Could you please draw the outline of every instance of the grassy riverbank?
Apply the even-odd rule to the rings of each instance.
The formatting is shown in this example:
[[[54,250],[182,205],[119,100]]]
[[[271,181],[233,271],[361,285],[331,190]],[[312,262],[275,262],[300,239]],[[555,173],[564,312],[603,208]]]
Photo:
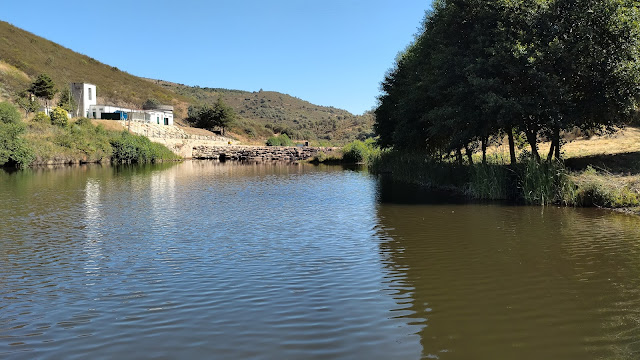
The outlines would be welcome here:
[[[539,163],[532,160],[524,159],[515,166],[497,163],[481,164],[460,164],[449,162],[435,162],[420,154],[407,154],[391,151],[384,153],[373,161],[370,167],[372,172],[389,174],[395,180],[436,189],[445,189],[474,199],[489,200],[512,200],[528,204],[597,207],[619,209],[638,213],[640,209],[640,176],[632,173],[616,173],[589,165],[581,169],[572,168],[561,162],[556,161]],[[629,164],[629,169],[636,167],[640,161],[639,157]],[[574,163],[583,163],[584,158],[572,158]]]
[[[311,163],[320,164],[361,164],[368,165],[381,154],[381,150],[376,144],[374,139],[368,139],[364,141],[355,140],[338,150],[326,153],[322,152],[318,153],[314,158],[310,160]]]
[[[174,161],[180,158],[161,144],[153,143],[146,137],[131,134],[125,131],[106,130],[103,126],[93,124],[90,119],[82,118],[70,120],[66,119],[54,125],[54,121],[42,112],[28,119],[23,119],[13,107],[6,103],[0,103],[6,111],[0,117],[0,166],[23,167],[42,165],[115,162],[116,163],[151,163],[163,161]]]
[[[59,127],[47,123],[29,122],[27,128],[26,138],[28,145],[34,150],[34,160],[30,165],[109,162],[122,163],[148,163],[178,160],[177,156],[163,145],[151,142],[148,138],[121,131],[107,130],[101,125],[96,126],[90,120],[82,118],[71,122],[65,127]]]

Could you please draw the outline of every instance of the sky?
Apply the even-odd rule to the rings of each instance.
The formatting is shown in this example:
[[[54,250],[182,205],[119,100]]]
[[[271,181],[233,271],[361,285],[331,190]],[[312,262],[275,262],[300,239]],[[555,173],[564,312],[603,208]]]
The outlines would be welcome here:
[[[256,91],[261,90],[282,92],[319,105],[332,106],[360,114],[375,107],[381,81],[396,57],[412,40],[431,2],[427,0],[186,0],[177,1],[117,0],[98,3],[82,1],[0,0],[0,19],[78,52],[137,76],[159,79],[195,86]]]

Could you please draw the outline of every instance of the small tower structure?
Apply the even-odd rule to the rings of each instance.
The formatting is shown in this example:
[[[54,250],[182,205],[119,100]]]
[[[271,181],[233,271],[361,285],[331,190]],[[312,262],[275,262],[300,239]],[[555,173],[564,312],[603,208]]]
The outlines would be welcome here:
[[[89,109],[91,105],[96,105],[97,103],[96,85],[91,84],[87,83],[71,83],[71,93],[74,100],[77,105],[76,109],[72,115],[75,117],[89,117]]]

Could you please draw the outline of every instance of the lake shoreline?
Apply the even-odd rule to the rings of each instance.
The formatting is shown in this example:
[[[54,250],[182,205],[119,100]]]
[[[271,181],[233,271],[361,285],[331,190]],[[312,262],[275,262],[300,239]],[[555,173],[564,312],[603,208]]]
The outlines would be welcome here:
[[[632,215],[640,215],[640,177],[630,175],[624,176],[596,170],[590,166],[583,170],[572,170],[560,162],[520,163],[514,167],[508,165],[484,164],[463,165],[443,162],[435,163],[425,162],[424,158],[414,154],[386,153],[370,165],[370,171],[375,174],[385,176],[397,182],[414,185],[424,189],[448,193],[451,199],[463,197],[471,201],[507,201],[514,204],[570,207],[601,208]]]

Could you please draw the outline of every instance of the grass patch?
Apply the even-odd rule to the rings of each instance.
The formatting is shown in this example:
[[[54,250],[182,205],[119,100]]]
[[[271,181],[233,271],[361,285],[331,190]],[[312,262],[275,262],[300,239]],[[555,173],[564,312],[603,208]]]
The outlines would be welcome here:
[[[107,130],[101,125],[95,126],[91,120],[85,118],[81,118],[72,122],[66,127],[55,126],[49,123],[31,121],[28,125],[26,137],[27,142],[34,152],[35,156],[35,164],[58,163],[79,163],[112,161],[118,163],[147,163],[179,159],[179,157],[161,144],[153,143],[146,137],[131,134],[126,131],[119,131]]]
[[[609,173],[596,171],[593,167],[588,167],[585,171],[571,175],[572,181],[576,184],[575,201],[575,205],[584,206],[593,206],[611,208],[617,208],[636,207],[640,206],[640,176],[628,176],[614,175]]]

